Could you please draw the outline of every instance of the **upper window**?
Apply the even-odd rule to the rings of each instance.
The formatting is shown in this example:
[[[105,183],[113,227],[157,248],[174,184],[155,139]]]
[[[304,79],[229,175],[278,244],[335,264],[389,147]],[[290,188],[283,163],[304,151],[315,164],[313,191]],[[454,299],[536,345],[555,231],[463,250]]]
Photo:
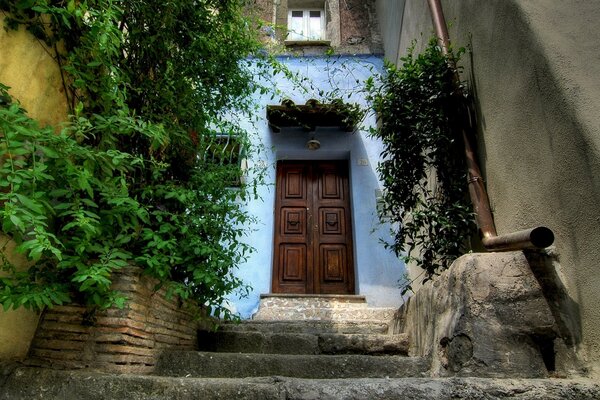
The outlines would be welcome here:
[[[288,14],[288,41],[316,41],[325,39],[325,14],[323,9],[291,9]]]

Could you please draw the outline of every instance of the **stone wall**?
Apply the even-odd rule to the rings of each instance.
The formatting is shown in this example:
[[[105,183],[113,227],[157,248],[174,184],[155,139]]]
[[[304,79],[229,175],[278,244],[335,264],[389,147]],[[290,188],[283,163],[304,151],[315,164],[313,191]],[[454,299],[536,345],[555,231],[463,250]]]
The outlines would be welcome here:
[[[157,281],[142,275],[138,268],[129,268],[118,273],[113,282],[113,288],[125,294],[129,299],[123,309],[111,309],[97,313],[91,318],[86,315],[86,308],[78,305],[59,306],[45,312],[35,335],[27,362],[32,365],[61,369],[86,368],[110,372],[133,373],[151,373],[161,351],[167,348],[190,350],[197,348],[197,331],[199,322],[195,319],[193,314],[185,309],[177,298],[167,299],[164,289],[154,291]]]
[[[431,359],[431,375],[436,376],[521,377],[528,378],[538,378],[552,376],[577,376],[585,372],[576,358],[569,338],[564,337],[551,307],[546,298],[551,294],[544,291],[553,289],[541,284],[532,270],[528,260],[522,252],[469,254],[460,258],[434,282],[423,286],[400,310],[394,331],[408,333],[411,340],[410,354]]]

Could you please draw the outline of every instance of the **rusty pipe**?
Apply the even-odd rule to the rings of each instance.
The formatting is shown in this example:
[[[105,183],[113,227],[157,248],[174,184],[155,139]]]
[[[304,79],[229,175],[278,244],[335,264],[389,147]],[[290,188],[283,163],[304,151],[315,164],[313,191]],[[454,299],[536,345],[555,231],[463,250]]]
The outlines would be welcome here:
[[[501,251],[514,250],[529,248],[544,248],[550,246],[554,240],[554,234],[550,229],[542,226],[516,232],[504,235],[487,237],[482,239],[485,248],[489,250]]]
[[[544,248],[550,246],[554,240],[554,235],[550,229],[545,227],[538,227],[505,235],[498,236],[493,218],[489,200],[482,176],[472,139],[467,130],[463,128],[462,135],[468,173],[469,193],[476,217],[484,247],[488,250],[502,251],[529,248]],[[440,0],[427,0],[431,13],[432,21],[442,53],[448,58],[448,62],[455,72],[454,79],[458,90],[460,90],[460,78],[455,67],[455,61],[450,56],[450,41],[442,6]]]
[[[444,55],[448,57],[450,44],[446,21],[443,13],[443,9],[439,0],[428,0],[428,3],[432,18],[432,20],[438,41]]]

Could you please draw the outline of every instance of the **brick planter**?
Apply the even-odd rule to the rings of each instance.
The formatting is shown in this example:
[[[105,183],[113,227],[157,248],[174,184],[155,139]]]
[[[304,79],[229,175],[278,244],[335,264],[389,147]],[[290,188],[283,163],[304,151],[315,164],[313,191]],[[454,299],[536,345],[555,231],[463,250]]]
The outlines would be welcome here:
[[[130,267],[119,272],[113,279],[113,288],[123,293],[129,299],[123,309],[111,309],[96,313],[96,323],[92,326],[83,326],[85,307],[77,305],[58,306],[44,312],[31,346],[27,362],[32,365],[61,369],[86,368],[108,372],[137,373],[151,373],[162,350],[167,349],[194,350],[197,346],[197,331],[199,323],[190,312],[183,309],[178,298],[166,299],[164,288],[155,292],[156,280],[142,275],[138,268]]]

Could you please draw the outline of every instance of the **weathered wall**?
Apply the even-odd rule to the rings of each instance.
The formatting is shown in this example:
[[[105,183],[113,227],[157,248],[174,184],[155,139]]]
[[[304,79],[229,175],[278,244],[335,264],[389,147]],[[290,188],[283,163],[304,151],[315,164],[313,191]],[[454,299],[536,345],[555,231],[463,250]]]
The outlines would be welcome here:
[[[377,16],[379,21],[379,25],[382,37],[385,56],[387,60],[394,63],[398,62],[401,25],[404,10],[405,0],[376,0],[376,6]]]
[[[17,99],[28,112],[30,116],[36,119],[43,125],[57,125],[66,119],[67,107],[59,68],[52,55],[52,49],[48,49],[28,32],[23,29],[16,31],[4,29],[4,17],[0,23],[0,47],[2,51],[0,59],[0,82],[10,87],[10,94]]]
[[[381,54],[383,49],[376,9],[376,0],[272,0],[257,0],[256,5],[259,14],[264,21],[275,25],[276,34],[272,38],[270,50],[277,53],[285,53],[297,55],[321,55],[332,50],[337,54]],[[292,8],[324,8],[326,12],[326,36],[323,45],[310,44],[306,45],[298,42],[284,44],[287,34],[288,10]]]
[[[15,311],[4,312],[0,306],[0,361],[9,360],[22,359],[26,356],[38,322],[39,317],[38,313],[26,310],[22,308]],[[0,248],[4,247],[4,252],[9,261],[20,268],[26,268],[26,260],[14,251],[14,243],[5,235],[0,232]]]
[[[560,337],[560,329],[553,316],[553,311],[544,294],[545,286],[540,284],[525,255],[521,252],[468,254],[461,257],[433,283],[424,286],[403,305],[398,316],[398,324],[393,331],[408,333],[411,340],[410,354],[428,358],[432,362],[430,372],[433,376],[536,377],[579,375],[581,371],[580,364],[576,362],[573,352]]]
[[[39,42],[24,30],[7,32],[4,28],[4,18],[0,22],[0,82],[10,87],[10,94],[19,101],[28,112],[30,116],[38,120],[43,125],[56,125],[66,119],[67,109],[59,70],[57,65],[50,55]],[[16,311],[6,312],[0,311],[0,360],[24,358],[27,353],[31,339],[37,325],[38,314],[20,309]],[[5,249],[6,254],[19,268],[26,268],[25,260],[14,254],[13,247],[10,243]],[[10,239],[0,233],[0,249]]]
[[[459,1],[442,1],[450,29],[451,40],[458,46],[471,46],[472,53],[464,57],[464,78],[468,80],[476,97],[479,121],[479,153],[499,234],[544,224],[554,231],[557,273],[581,316],[581,329],[573,332],[575,340],[592,366],[600,367],[600,273],[597,268],[600,258],[600,121],[597,111],[600,101],[600,55],[598,48],[600,33],[594,25],[600,16],[600,3],[581,0],[551,2],[544,0],[463,0]],[[413,39],[427,40],[432,29],[426,1],[421,0],[407,0],[403,16],[400,54],[404,53]],[[577,318],[577,311],[570,316]]]

